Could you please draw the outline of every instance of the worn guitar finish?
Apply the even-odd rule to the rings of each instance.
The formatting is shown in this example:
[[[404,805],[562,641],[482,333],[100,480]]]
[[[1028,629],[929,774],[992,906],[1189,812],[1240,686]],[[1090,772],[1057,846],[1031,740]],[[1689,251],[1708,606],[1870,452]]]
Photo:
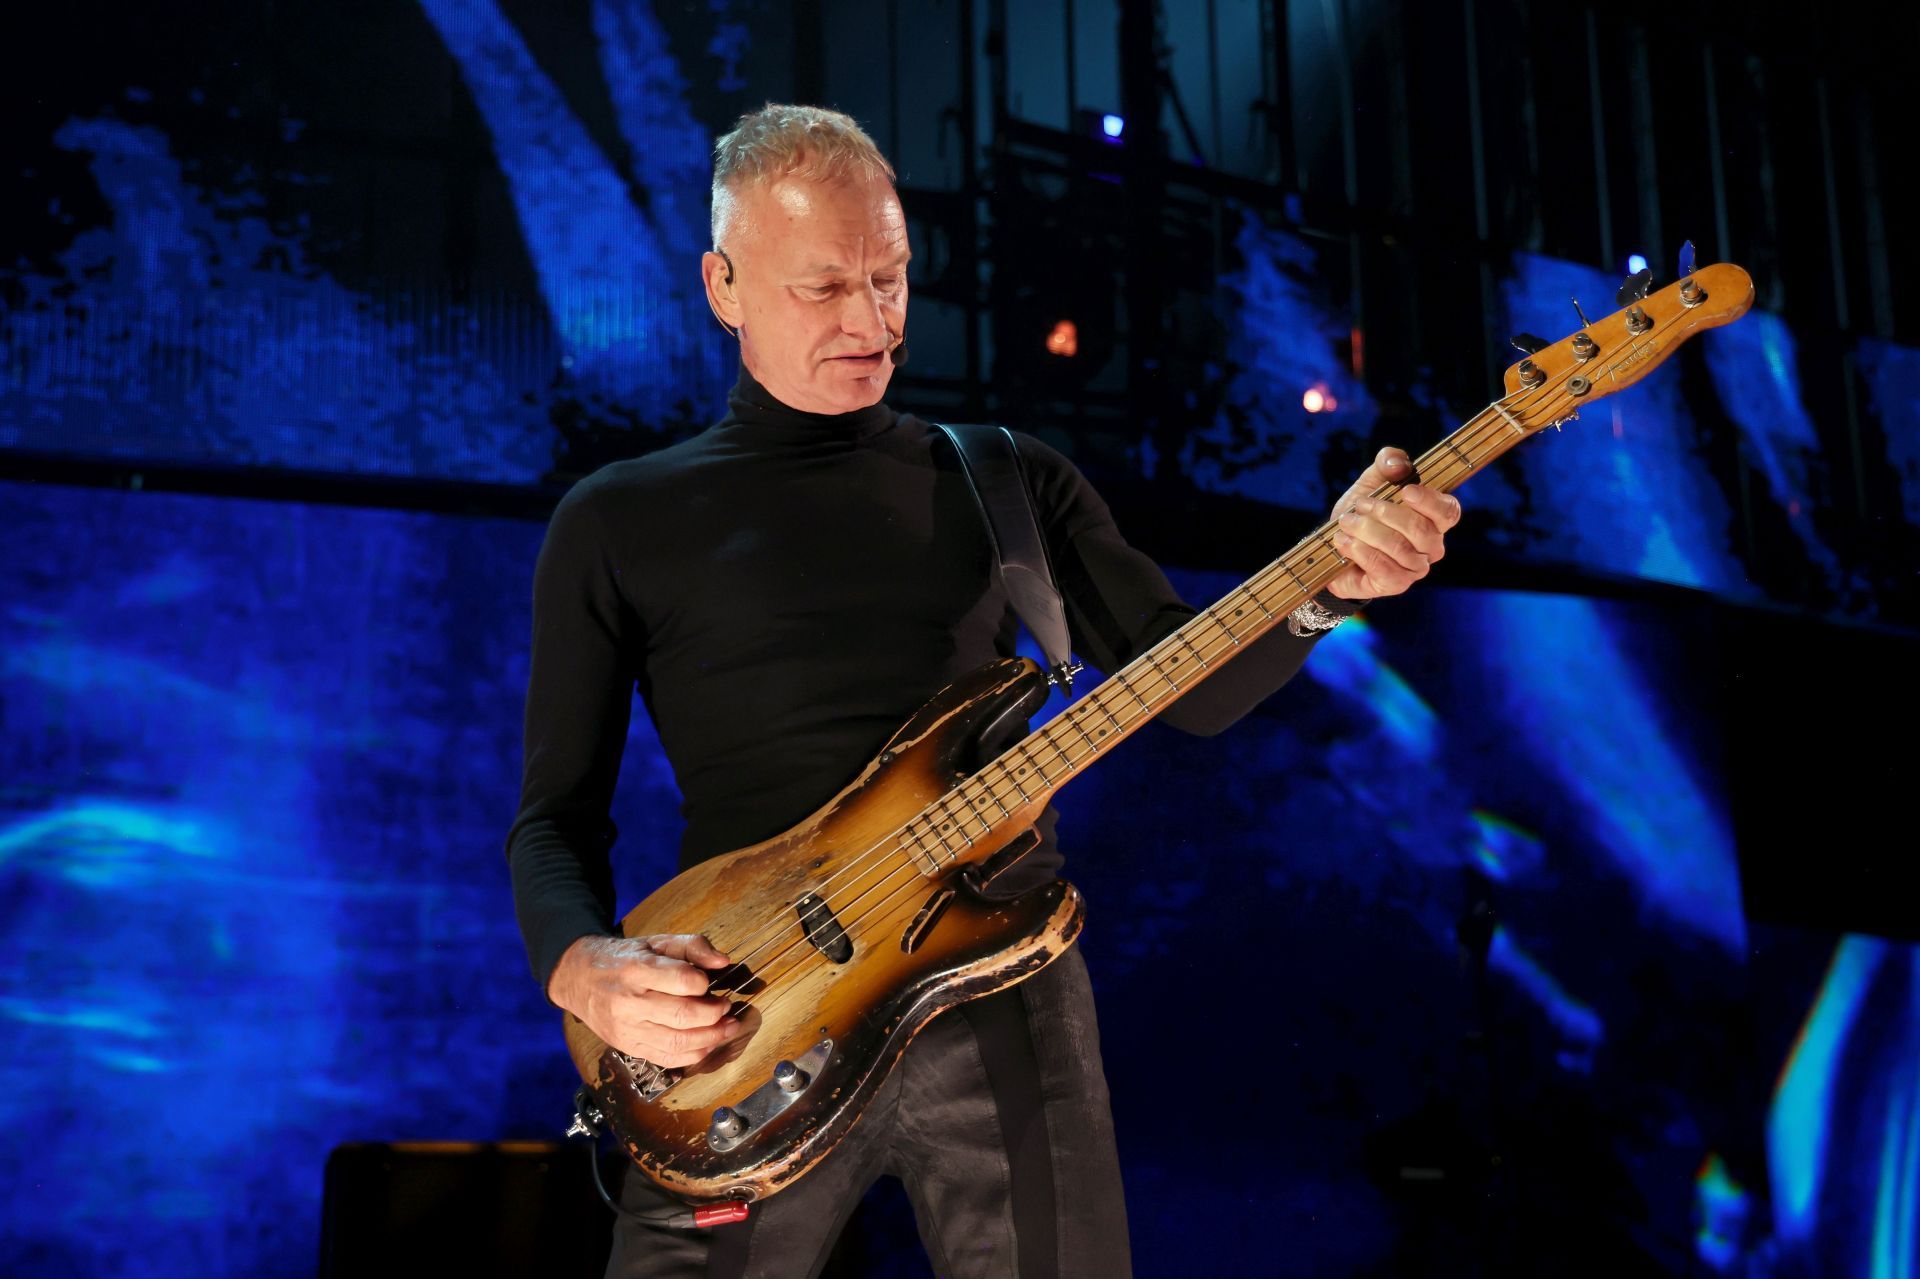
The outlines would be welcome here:
[[[981,743],[1007,740],[1046,701],[1048,681],[1031,660],[1007,659],[985,665],[940,693],[908,721],[858,777],[809,818],[775,838],[703,863],[675,877],[624,917],[623,934],[703,933],[735,962],[712,975],[711,990],[731,995],[748,1032],[692,1069],[668,1071],[616,1052],[570,1013],[564,1027],[573,1059],[588,1087],[583,1119],[612,1130],[644,1175],[686,1201],[751,1200],[776,1192],[821,1159],[853,1125],[912,1036],[937,1012],[1026,979],[1062,953],[1081,929],[1084,904],[1072,886],[1059,880],[1008,901],[991,897],[991,875],[1032,841],[1032,827],[1054,792],[1321,589],[1345,566],[1330,521],[1011,748],[981,764]],[[1419,483],[1448,492],[1520,441],[1575,417],[1580,407],[1637,381],[1695,332],[1737,319],[1752,303],[1752,282],[1740,267],[1723,264],[1692,271],[1651,296],[1623,290],[1624,309],[1553,344],[1527,339],[1529,358],[1507,370],[1507,393],[1415,462]],[[1401,486],[1389,484],[1372,496],[1397,501]]]
[[[954,787],[982,739],[993,740],[1010,721],[1023,721],[1047,699],[1048,680],[1028,659],[1007,659],[981,668],[943,692],[913,717],[849,786],[805,821],[776,838],[703,863],[679,875],[624,918],[623,934],[703,933],[737,963],[713,975],[711,989],[742,1001],[746,1033],[648,1099],[642,1095],[660,1081],[657,1069],[615,1053],[576,1017],[566,1016],[568,1045],[608,1124],[639,1166],[658,1183],[689,1200],[760,1197],[787,1183],[830,1150],[861,1110],[908,1039],[937,1012],[1020,981],[1059,956],[1079,933],[1084,913],[1081,895],[1063,880],[1011,900],[990,900],[974,890],[994,854],[1016,855],[1046,798],[992,810],[1002,824],[987,833],[977,819],[964,822],[971,835],[935,874],[924,852],[873,852]],[[709,1139],[714,1112],[771,1083],[781,1061],[801,1063],[822,1042],[832,1045],[793,1104],[729,1152],[717,1151]],[[811,893],[810,923],[839,927],[851,949],[841,963],[834,938],[808,941],[801,904]]]

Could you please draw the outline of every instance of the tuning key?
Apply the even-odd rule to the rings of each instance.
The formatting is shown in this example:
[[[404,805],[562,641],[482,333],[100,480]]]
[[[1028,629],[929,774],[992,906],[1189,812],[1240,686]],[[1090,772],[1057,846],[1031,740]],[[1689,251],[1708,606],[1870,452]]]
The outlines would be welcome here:
[[[1650,268],[1644,268],[1629,276],[1617,292],[1616,304],[1623,307],[1644,299],[1651,290],[1652,273]]]
[[[1524,354],[1533,355],[1550,345],[1547,340],[1531,333],[1524,332],[1513,335],[1510,339],[1511,345]]]
[[[1707,294],[1694,277],[1695,267],[1695,256],[1693,243],[1689,240],[1684,243],[1681,250],[1679,261],[1681,285],[1680,296],[1683,304],[1689,308],[1696,307],[1706,300]]]

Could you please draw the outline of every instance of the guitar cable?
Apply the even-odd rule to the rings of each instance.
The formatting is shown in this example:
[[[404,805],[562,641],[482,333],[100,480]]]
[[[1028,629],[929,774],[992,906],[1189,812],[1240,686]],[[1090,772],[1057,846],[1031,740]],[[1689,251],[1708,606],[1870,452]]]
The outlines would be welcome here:
[[[744,1221],[749,1217],[750,1204],[737,1200],[695,1208],[675,1200],[662,1191],[650,1186],[633,1187],[634,1191],[650,1201],[649,1207],[628,1209],[611,1196],[604,1183],[599,1156],[599,1127],[590,1117],[599,1113],[585,1087],[575,1093],[576,1129],[586,1128],[585,1144],[596,1190],[607,1207],[615,1213],[646,1224],[674,1229],[702,1229]]]

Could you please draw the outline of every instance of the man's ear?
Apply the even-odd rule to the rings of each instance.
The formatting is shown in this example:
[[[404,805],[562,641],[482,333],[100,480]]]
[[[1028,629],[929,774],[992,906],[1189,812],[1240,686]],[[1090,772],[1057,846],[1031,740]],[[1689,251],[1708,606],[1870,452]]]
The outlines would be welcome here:
[[[706,295],[713,312],[727,331],[737,337],[742,317],[740,305],[732,281],[734,273],[731,263],[723,252],[710,251],[702,256],[702,274]]]

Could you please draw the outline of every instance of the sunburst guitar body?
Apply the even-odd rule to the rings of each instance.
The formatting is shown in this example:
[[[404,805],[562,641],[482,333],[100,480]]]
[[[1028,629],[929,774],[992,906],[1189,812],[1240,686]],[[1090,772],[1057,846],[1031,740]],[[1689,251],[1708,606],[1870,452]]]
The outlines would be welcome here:
[[[701,863],[671,880],[623,917],[622,934],[702,933],[736,962],[711,974],[710,992],[732,997],[746,1033],[695,1067],[669,1072],[614,1050],[571,1013],[565,1019],[567,1043],[601,1120],[650,1179],[688,1202],[758,1199],[789,1183],[830,1150],[854,1122],[914,1033],[938,1012],[1030,977],[1066,950],[1081,928],[1085,909],[1078,891],[1060,879],[1008,900],[991,896],[990,872],[1028,848],[1045,797],[993,809],[989,828],[973,813],[929,821],[919,842],[901,835],[955,790],[988,741],[1046,701],[1048,679],[1029,659],[1006,659],[980,668],[931,699],[844,790],[803,822],[775,838]]]

